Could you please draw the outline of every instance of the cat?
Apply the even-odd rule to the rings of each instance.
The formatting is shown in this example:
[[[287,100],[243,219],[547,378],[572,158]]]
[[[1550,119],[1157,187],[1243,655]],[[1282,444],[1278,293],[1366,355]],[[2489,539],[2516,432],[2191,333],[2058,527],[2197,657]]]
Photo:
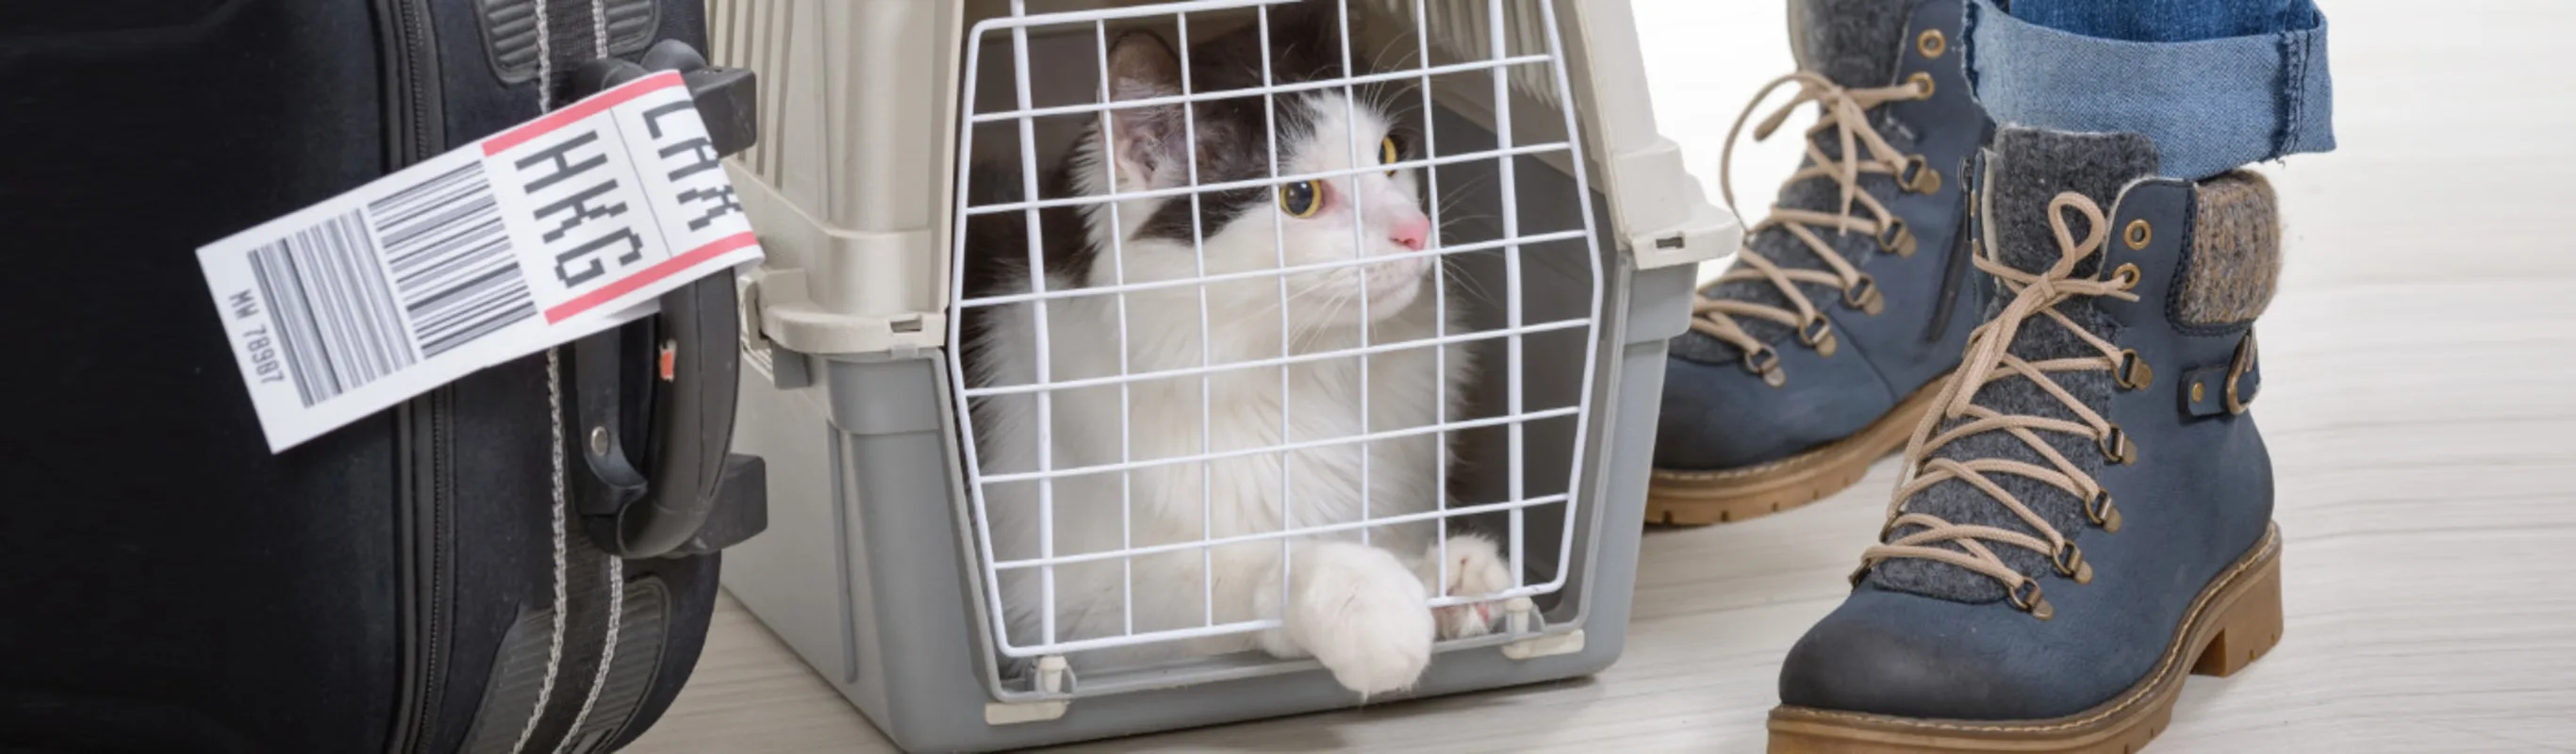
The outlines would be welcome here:
[[[1436,519],[1410,523],[1307,535],[1267,540],[1056,565],[1052,583],[1055,638],[1065,642],[1275,618],[1280,629],[1072,652],[1073,669],[1140,666],[1173,659],[1258,649],[1278,658],[1315,657],[1341,685],[1366,696],[1409,689],[1427,667],[1434,641],[1488,634],[1504,610],[1495,600],[1428,608],[1433,595],[1491,596],[1514,585],[1506,560],[1492,539],[1469,531],[1448,534],[1444,562]],[[1202,463],[1174,463],[1055,479],[1050,522],[1042,523],[1036,482],[1019,480],[985,487],[993,557],[1004,562],[1039,557],[1041,529],[1052,528],[1056,558],[1263,533],[1361,521],[1363,464],[1371,519],[1440,509],[1439,471],[1451,453],[1434,432],[1373,441],[1231,456]],[[1197,373],[1130,383],[1124,404],[1115,384],[1053,391],[1050,468],[1059,470],[1352,437],[1372,433],[1424,427],[1461,417],[1475,368],[1465,347],[1424,345],[1371,353],[1365,373],[1357,356],[1310,360],[1237,369]],[[1094,204],[1041,211],[1042,263],[1048,291],[1199,277],[1293,266],[1421,251],[1432,232],[1411,167],[1292,184],[1201,193],[1196,214],[1187,195],[1124,200]],[[1057,382],[1279,358],[1283,354],[1282,283],[1276,275],[1128,292],[1064,298],[1046,304],[1049,379]],[[1215,100],[1117,109],[1089,127],[1046,178],[1047,196],[1091,196],[1123,192],[1190,186],[1193,151],[1197,186],[1270,176],[1265,106],[1257,95]],[[1434,338],[1433,257],[1415,257],[1288,275],[1285,354],[1314,354],[1362,346]],[[1279,176],[1346,169],[1354,156],[1381,164],[1415,158],[1415,139],[1371,86],[1349,100],[1338,85],[1275,95]],[[977,387],[1036,383],[1037,328],[1030,303],[971,309],[962,318],[967,383]],[[1274,5],[1269,23],[1272,80],[1281,84],[1341,79],[1339,17]],[[1036,472],[1039,410],[1032,393],[980,396],[970,405],[983,474]],[[968,232],[969,296],[1029,292],[1028,227],[1020,210],[973,216]],[[1119,36],[1108,52],[1109,98],[1121,102],[1181,94],[1181,58],[1159,35],[1140,31]],[[1264,73],[1257,25],[1193,44],[1188,61],[1192,92],[1259,87]],[[1047,587],[1037,568],[1002,571],[1003,612],[1014,645],[1041,640]],[[996,173],[969,179],[987,200],[1014,201],[1020,180]],[[1283,398],[1294,421],[1282,432]]]

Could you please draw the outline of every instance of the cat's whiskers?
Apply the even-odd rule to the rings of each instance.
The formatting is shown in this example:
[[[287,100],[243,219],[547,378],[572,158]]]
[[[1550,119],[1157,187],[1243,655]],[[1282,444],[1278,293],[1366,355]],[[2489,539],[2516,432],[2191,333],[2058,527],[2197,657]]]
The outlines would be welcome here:
[[[1460,289],[1475,301],[1487,303],[1495,303],[1494,297],[1475,276],[1471,275],[1453,259],[1443,258],[1443,264],[1452,286]]]
[[[1485,189],[1499,179],[1495,173],[1485,173],[1473,177],[1463,182],[1447,187],[1442,196],[1444,214],[1453,202],[1463,201],[1467,195]]]
[[[1298,328],[1298,332],[1292,338],[1292,342],[1302,338],[1303,343],[1294,345],[1291,350],[1297,353],[1308,353],[1324,333],[1338,326],[1346,326],[1337,323],[1345,309],[1358,298],[1358,285],[1350,285],[1327,301],[1321,309],[1324,314]]]
[[[1406,40],[1401,36],[1393,36],[1388,39],[1371,58],[1366,70],[1379,71],[1387,70],[1385,65],[1387,56],[1397,50],[1399,44]]]
[[[1228,328],[1245,323],[1252,318],[1277,312],[1284,306],[1296,303],[1300,299],[1326,289],[1338,281],[1333,280],[1329,278],[1306,284],[1291,293],[1283,299],[1258,305],[1243,312],[1238,316],[1224,322],[1222,326]],[[1292,331],[1299,329],[1292,319],[1290,327]]]
[[[1379,97],[1371,103],[1381,112],[1396,112],[1394,98],[1413,91],[1415,83],[1411,81],[1405,81],[1398,85],[1375,84],[1368,87]],[[1373,57],[1367,70],[1382,71],[1389,70],[1385,64],[1389,55],[1398,51],[1400,44],[1405,40],[1401,37],[1395,37],[1388,40]]]

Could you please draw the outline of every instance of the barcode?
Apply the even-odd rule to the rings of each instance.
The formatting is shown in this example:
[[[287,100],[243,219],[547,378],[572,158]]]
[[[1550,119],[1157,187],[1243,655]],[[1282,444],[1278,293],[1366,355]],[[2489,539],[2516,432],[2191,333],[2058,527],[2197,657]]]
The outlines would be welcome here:
[[[275,321],[283,361],[304,405],[308,407],[417,362],[415,350],[397,315],[394,302],[360,214],[351,211],[257,248],[249,257],[252,273]]]
[[[436,178],[370,204],[367,209],[384,244],[386,267],[390,269],[424,358],[432,357],[496,330],[536,316],[537,311],[529,286],[511,249],[497,201],[479,161],[473,161]]]
[[[277,322],[282,359],[304,406],[309,407],[537,314],[532,295],[510,246],[497,202],[479,160],[260,247],[249,256],[252,273]]]

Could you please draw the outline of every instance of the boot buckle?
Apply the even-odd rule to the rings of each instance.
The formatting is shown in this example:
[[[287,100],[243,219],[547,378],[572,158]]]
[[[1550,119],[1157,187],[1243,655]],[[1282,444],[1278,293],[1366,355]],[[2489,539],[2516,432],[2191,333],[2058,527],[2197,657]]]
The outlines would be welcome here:
[[[2244,414],[2259,390],[2261,381],[2258,346],[2250,329],[2240,341],[2229,363],[2210,365],[2188,370],[2183,377],[2182,395],[2185,414],[2197,418]]]
[[[2259,374],[2254,374],[2252,369],[2259,352],[2254,332],[2249,328],[2236,350],[2235,357],[2229,368],[2224,395],[2225,405],[2230,414],[2243,414],[2247,408],[2246,402],[2251,400],[2259,387]],[[2250,381],[2243,379],[2253,373],[2255,378]]]

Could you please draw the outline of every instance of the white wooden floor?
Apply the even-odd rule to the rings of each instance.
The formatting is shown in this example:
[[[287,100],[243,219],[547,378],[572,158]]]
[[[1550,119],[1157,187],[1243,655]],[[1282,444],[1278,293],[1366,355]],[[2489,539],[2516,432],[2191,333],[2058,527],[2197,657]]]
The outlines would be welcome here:
[[[2192,679],[2156,752],[2576,751],[2576,369],[2576,112],[2564,85],[2564,41],[2576,28],[2576,8],[2551,0],[2487,0],[2436,7],[2406,0],[2329,1],[2341,150],[2272,169],[2287,206],[2291,251],[2286,288],[2262,325],[2268,385],[2258,410],[2277,462],[2281,523],[2287,536],[2287,635],[2273,654],[2233,680]],[[1874,533],[1894,470],[1888,462],[1857,488],[1807,509],[1739,525],[1648,535],[1627,658],[1594,680],[1095,744],[1080,751],[1759,751],[1780,654],[1844,593],[1843,577]],[[634,752],[889,752],[883,737],[728,599],[691,687]],[[1727,121],[1756,84],[1788,69],[1777,2],[1638,2],[1663,129],[1688,147],[1694,168],[1710,176]],[[1767,197],[1791,152],[1772,144],[1739,170],[1745,197]]]

